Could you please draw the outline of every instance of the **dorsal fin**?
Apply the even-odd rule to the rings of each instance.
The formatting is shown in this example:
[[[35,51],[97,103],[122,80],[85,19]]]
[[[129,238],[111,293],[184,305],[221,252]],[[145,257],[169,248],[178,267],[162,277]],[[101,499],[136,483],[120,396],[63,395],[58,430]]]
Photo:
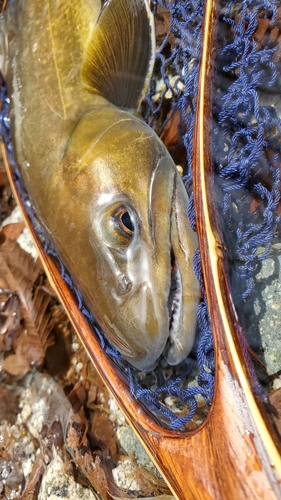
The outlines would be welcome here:
[[[93,31],[91,39],[85,50],[85,58],[82,68],[82,80],[88,91],[101,95],[115,106],[132,109],[137,109],[143,97],[153,68],[155,48],[155,41],[153,17],[148,4],[148,0],[109,0],[101,12],[98,22]]]

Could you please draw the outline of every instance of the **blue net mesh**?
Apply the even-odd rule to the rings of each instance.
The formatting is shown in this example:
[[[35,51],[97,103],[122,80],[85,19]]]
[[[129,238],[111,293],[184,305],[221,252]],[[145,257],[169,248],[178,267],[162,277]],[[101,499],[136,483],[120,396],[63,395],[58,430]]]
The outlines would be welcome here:
[[[221,2],[220,28],[221,37],[217,55],[217,83],[214,98],[215,105],[214,124],[214,147],[216,159],[216,172],[221,179],[222,197],[221,202],[226,228],[225,239],[233,249],[232,260],[238,259],[240,263],[238,270],[241,284],[239,291],[243,299],[249,297],[254,287],[254,275],[258,262],[267,257],[273,241],[280,233],[280,217],[278,207],[280,196],[280,141],[281,123],[278,111],[274,105],[274,92],[280,92],[280,84],[278,75],[280,71],[280,47],[276,40],[279,35],[280,25],[280,8],[277,1],[245,1],[241,2]]]
[[[170,28],[159,40],[159,46],[156,57],[155,72],[150,84],[150,88],[143,106],[144,117],[160,136],[177,115],[178,139],[172,154],[175,155],[180,151],[185,164],[183,180],[190,195],[190,203],[188,213],[192,227],[195,228],[194,207],[192,193],[192,174],[191,170],[192,146],[199,64],[203,8],[203,1],[189,2],[185,0],[167,2],[154,0],[153,7],[156,15],[160,7],[169,21]],[[71,278],[61,261],[60,264],[62,276],[76,297],[80,310],[90,322],[100,341],[101,347],[114,361],[119,370],[128,382],[131,392],[157,419],[161,425],[174,429],[185,429],[189,421],[196,415],[198,398],[203,398],[207,406],[211,404],[214,386],[214,359],[212,335],[202,277],[200,255],[197,251],[194,257],[194,268],[202,289],[202,300],[198,307],[198,336],[196,352],[176,367],[168,367],[164,360],[160,360],[158,368],[150,374],[138,373],[125,362],[115,348],[108,343],[89,310],[85,306],[81,294],[75,287]],[[6,144],[10,162],[13,168],[16,184],[33,225],[44,244],[46,252],[58,259],[54,249],[39,225],[22,182],[20,174],[13,158],[13,148],[10,136],[10,125],[8,113],[8,100],[2,85],[2,110],[0,118],[0,133]],[[169,396],[181,403],[174,412],[165,402]],[[162,85],[159,91],[159,81]]]
[[[242,2],[221,1],[216,52],[213,97],[213,144],[216,178],[216,193],[224,238],[228,251],[230,279],[233,298],[248,342],[258,354],[263,356],[263,348],[260,337],[260,329],[254,303],[259,292],[257,285],[256,276],[275,243],[280,241],[280,176],[281,160],[280,79],[281,63],[280,40],[281,16],[280,1],[258,1],[246,0]],[[251,367],[254,389],[257,394],[262,395]],[[271,336],[277,335],[272,327]],[[247,344],[243,340],[247,354]],[[276,362],[275,369],[279,369]]]

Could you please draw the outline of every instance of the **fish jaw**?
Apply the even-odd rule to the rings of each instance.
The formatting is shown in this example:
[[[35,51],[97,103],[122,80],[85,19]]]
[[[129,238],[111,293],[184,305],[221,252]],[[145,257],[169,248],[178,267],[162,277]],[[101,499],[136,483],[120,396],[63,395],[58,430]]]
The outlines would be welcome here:
[[[189,222],[187,218],[187,195],[181,180],[177,174],[175,178],[174,191],[171,216],[171,237],[172,259],[172,276],[171,297],[171,318],[169,340],[165,355],[167,362],[171,365],[176,365],[188,356],[193,346],[196,332],[197,318],[197,307],[199,302],[200,292],[199,283],[194,273],[193,266],[193,257],[198,245],[195,233],[191,230]]]
[[[106,332],[113,323],[117,327],[131,352],[122,348],[118,343],[116,337],[111,339],[123,356],[128,362],[138,370],[146,372],[150,371],[155,367],[157,360],[161,355],[165,349],[169,333],[169,318],[167,304],[167,292],[166,293],[159,289],[159,281],[154,281],[155,269],[150,270],[154,263],[150,255],[150,251],[142,243],[134,253],[134,265],[130,267],[130,258],[127,262],[127,273],[122,273],[122,285],[125,277],[126,290],[120,291],[120,279],[116,278],[116,288],[111,290],[111,304],[118,304],[117,310],[119,315],[114,317],[111,310],[111,323],[108,322],[108,318],[102,317],[106,320]],[[166,286],[166,291],[169,290],[169,277],[165,276]]]
[[[175,166],[169,156],[162,159],[154,175],[151,200],[154,239],[157,257],[158,259],[165,247],[169,254],[169,263],[161,264],[162,276],[158,278],[162,284],[161,288],[163,294],[166,298],[170,319],[168,330],[163,336],[167,337],[167,344],[165,350],[165,357],[170,365],[176,365],[188,356],[194,343],[197,321],[197,308],[200,295],[199,284],[193,269],[193,256],[198,247],[197,237],[191,227],[187,216],[189,199],[181,179]],[[164,275],[170,275],[169,285],[164,280]],[[169,241],[165,241],[163,235],[169,233]]]

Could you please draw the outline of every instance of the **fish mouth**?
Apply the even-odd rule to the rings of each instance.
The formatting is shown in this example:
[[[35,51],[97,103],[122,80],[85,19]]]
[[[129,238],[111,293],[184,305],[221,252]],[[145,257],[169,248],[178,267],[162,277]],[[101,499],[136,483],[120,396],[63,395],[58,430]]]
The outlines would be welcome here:
[[[180,323],[182,319],[182,309],[183,305],[182,290],[183,292],[181,276],[176,258],[172,251],[171,256],[171,278],[170,289],[168,299],[169,321],[169,337],[167,343],[167,348],[166,355],[169,353],[167,352],[173,343],[177,334],[181,328]]]

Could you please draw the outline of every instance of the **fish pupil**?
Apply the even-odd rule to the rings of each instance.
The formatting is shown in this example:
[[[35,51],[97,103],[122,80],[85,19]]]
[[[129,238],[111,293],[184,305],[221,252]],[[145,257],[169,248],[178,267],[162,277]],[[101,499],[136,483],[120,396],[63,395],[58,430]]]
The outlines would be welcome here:
[[[129,212],[127,211],[126,211],[121,215],[121,219],[122,225],[127,229],[124,229],[128,232],[133,233],[134,231],[134,225],[130,216]]]

